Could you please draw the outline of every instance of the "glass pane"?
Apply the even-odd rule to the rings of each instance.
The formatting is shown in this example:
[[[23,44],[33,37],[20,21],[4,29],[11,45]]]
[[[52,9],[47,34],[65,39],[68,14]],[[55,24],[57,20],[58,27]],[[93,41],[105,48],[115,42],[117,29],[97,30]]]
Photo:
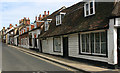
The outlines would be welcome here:
[[[89,47],[89,34],[86,34],[86,52],[90,53],[88,52],[90,52]]]
[[[102,54],[106,54],[106,43],[101,43],[101,52]]]
[[[82,38],[82,52],[85,52],[85,35],[83,33]]]
[[[93,14],[93,8],[90,9],[90,14]]]
[[[90,14],[93,14],[93,2],[90,2]]]
[[[93,2],[90,2],[90,8],[93,8]]]
[[[89,13],[89,8],[87,3],[86,5],[86,15],[90,14]]]
[[[90,37],[91,35],[91,48],[93,54],[94,52],[94,33],[91,33]]]
[[[99,33],[95,33],[95,53],[100,53],[100,37]]]
[[[54,50],[57,51],[61,51],[61,39],[59,38],[54,38]]]
[[[101,52],[102,54],[106,54],[107,47],[105,46],[107,46],[106,41],[107,43],[106,39],[107,40],[106,32],[101,32]]]

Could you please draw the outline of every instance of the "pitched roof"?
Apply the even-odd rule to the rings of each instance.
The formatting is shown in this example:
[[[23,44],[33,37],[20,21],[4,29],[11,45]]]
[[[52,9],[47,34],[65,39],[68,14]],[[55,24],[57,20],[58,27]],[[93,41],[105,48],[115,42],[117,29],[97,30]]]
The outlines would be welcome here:
[[[96,2],[95,5],[96,8],[95,9],[96,14],[91,16],[85,17],[84,16],[84,2],[80,2],[76,4],[61,11],[62,12],[66,12],[66,14],[61,25],[60,26],[56,26],[56,20],[54,15],[50,15],[52,16],[52,22],[50,24],[49,30],[45,32],[43,30],[40,36],[41,37],[48,37],[61,35],[73,33],[78,32],[89,31],[101,29],[108,29],[109,25],[109,21],[108,17],[111,16],[116,16],[114,15],[118,16],[120,14],[119,10],[117,13],[116,10],[118,9],[117,6],[120,5],[119,3],[120,3],[120,2],[116,4],[115,6],[114,3],[115,2]]]

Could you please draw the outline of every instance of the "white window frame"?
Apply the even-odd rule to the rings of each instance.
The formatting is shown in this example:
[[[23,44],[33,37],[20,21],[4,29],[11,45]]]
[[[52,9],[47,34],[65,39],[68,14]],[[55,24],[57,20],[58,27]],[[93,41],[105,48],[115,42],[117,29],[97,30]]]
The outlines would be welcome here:
[[[106,32],[104,29],[103,31],[95,32],[91,32],[80,33],[80,47],[81,45],[80,50],[81,48],[80,52],[84,54],[90,54],[97,55],[101,55],[106,56],[108,54],[106,53],[107,54],[102,54],[101,49],[102,51],[101,44],[101,34],[102,32]],[[82,49],[82,35],[89,34],[89,36],[90,37],[90,35],[92,33],[94,34],[94,53],[91,52],[90,53],[86,52],[83,52]],[[95,53],[95,37],[95,33],[99,33],[100,37],[99,41],[100,39],[100,53]],[[91,37],[90,39],[89,37],[89,50],[91,51],[92,50],[91,47]],[[107,45],[105,46],[107,47]],[[85,40],[85,42],[86,42],[86,41]],[[107,41],[106,42],[107,44]],[[86,47],[86,46],[85,45],[85,47]],[[107,49],[108,48],[106,48],[106,49]]]
[[[63,24],[62,23],[62,19],[61,15],[65,15],[67,13],[60,12],[60,14],[56,16],[56,26]],[[60,22],[59,23],[59,21],[60,21]]]
[[[54,52],[61,52],[62,48],[61,49],[62,44],[61,41],[61,37],[54,37],[53,40],[54,44],[53,42],[54,45],[53,48],[54,46],[53,51]],[[55,41],[57,41],[58,43],[55,44]],[[59,44],[61,45],[59,46],[58,46]],[[55,49],[56,46],[57,48]],[[59,51],[58,48],[58,47],[59,47]],[[60,42],[58,42],[58,41],[59,41]],[[57,46],[56,45],[57,44]]]
[[[49,28],[49,23],[53,20],[51,19],[47,19],[45,22],[45,30],[46,32]]]
[[[45,31],[49,30],[48,29],[48,21],[45,21]]]
[[[84,4],[84,15],[85,17],[90,16],[95,14],[95,0],[90,0],[92,1],[88,1],[88,2]],[[93,13],[91,15],[90,10],[90,3],[93,2]],[[86,6],[88,3],[88,16],[87,13]]]

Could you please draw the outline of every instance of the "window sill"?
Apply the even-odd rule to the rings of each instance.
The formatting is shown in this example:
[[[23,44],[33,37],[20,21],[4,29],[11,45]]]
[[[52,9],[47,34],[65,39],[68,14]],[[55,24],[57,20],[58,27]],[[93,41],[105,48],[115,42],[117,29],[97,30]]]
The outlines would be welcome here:
[[[52,52],[61,53],[61,51],[60,51],[54,51]]]
[[[84,55],[91,56],[102,57],[108,57],[108,56],[104,54],[100,54],[90,53],[79,53],[79,55]]]

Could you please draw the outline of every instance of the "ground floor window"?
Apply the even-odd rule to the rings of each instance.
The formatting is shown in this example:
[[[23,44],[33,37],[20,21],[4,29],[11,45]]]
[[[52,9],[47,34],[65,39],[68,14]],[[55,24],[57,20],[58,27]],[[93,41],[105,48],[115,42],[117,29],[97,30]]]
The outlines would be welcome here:
[[[104,31],[100,32],[88,33],[84,33],[79,36],[81,36],[80,39],[81,37],[80,42],[80,47],[81,53],[89,54],[100,55],[106,55],[107,51],[107,35],[106,31]]]
[[[54,52],[61,52],[61,38],[59,37],[55,37],[53,43],[54,41]]]

